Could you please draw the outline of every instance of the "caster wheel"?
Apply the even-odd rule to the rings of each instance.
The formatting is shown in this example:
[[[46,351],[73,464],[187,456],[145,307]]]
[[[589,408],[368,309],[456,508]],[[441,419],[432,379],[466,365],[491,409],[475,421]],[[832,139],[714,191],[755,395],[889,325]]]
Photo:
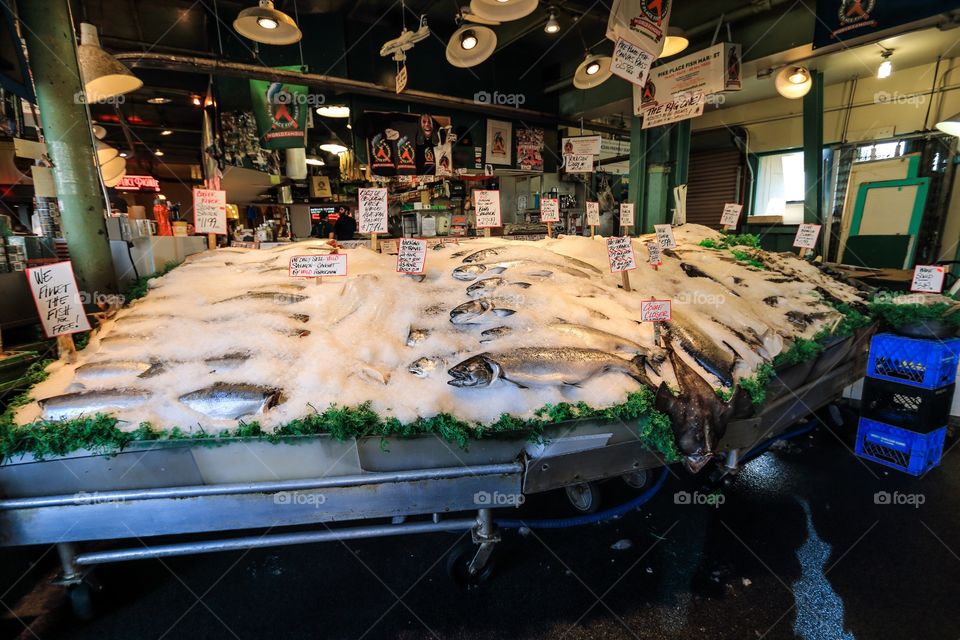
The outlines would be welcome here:
[[[476,573],[470,573],[469,567],[479,547],[471,542],[465,542],[458,545],[448,553],[445,565],[446,570],[451,579],[459,586],[473,586],[487,582],[492,576],[495,570],[495,555],[491,556],[483,567]]]
[[[649,470],[639,470],[628,473],[621,476],[624,483],[631,488],[637,490],[645,489],[649,481]]]
[[[69,597],[71,609],[75,617],[81,620],[90,620],[95,616],[94,597],[94,590],[88,583],[79,583],[69,587]]]
[[[570,503],[578,512],[587,514],[596,512],[599,508],[600,504],[600,493],[598,484],[594,482],[586,482],[565,487],[565,492]]]

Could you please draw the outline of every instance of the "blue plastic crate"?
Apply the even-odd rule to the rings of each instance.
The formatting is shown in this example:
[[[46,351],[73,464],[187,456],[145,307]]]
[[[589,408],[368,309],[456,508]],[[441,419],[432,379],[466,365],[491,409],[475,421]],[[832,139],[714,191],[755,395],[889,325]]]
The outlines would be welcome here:
[[[946,427],[924,434],[914,432],[864,418],[860,418],[857,436],[856,452],[858,456],[913,475],[919,476],[940,463],[946,435]]]
[[[960,352],[960,339],[952,339],[943,341],[916,339],[888,334],[877,334],[871,342],[867,372],[867,376],[927,389],[935,389],[953,383],[956,377]]]

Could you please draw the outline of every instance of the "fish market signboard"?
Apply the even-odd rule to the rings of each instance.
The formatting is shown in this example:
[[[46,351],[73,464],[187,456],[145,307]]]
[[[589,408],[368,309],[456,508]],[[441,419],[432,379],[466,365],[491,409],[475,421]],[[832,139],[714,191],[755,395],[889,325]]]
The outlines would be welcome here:
[[[91,330],[91,327],[84,311],[78,287],[74,275],[71,262],[67,261],[29,269],[25,271],[46,336],[50,338]]]
[[[346,254],[330,254],[326,255],[303,255],[291,257],[289,265],[289,276],[301,278],[315,278],[344,276],[348,274]]]
[[[656,105],[642,112],[643,118],[642,129],[647,129],[697,117],[703,114],[705,99],[702,93],[683,95],[670,102]]]
[[[399,243],[396,271],[399,273],[420,275],[424,273],[427,250],[427,242],[424,240],[402,238]]]
[[[203,189],[193,189],[193,202],[196,234],[227,234],[226,203],[226,192],[221,190]]]
[[[637,267],[635,254],[630,237],[611,237],[606,240],[607,245],[608,259],[612,273],[618,273],[636,269]]]
[[[359,188],[358,226],[361,233],[387,233],[388,209],[388,190],[384,188]]]
[[[476,228],[480,229],[485,228],[497,228],[502,226],[502,217],[500,195],[500,190],[478,190],[474,192],[474,204],[476,219]]]
[[[644,110],[689,94],[701,93],[708,96],[726,91],[736,91],[742,89],[741,68],[741,45],[733,43],[722,43],[671,62],[662,64],[653,69],[647,82],[642,86],[634,86],[633,91],[634,115],[642,115]]]

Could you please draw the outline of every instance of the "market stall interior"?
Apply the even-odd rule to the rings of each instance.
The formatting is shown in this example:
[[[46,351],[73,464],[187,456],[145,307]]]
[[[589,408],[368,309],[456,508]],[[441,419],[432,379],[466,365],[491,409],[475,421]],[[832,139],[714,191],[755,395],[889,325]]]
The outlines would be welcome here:
[[[860,417],[846,423],[859,457],[919,476],[938,465],[952,414],[960,329],[960,189],[957,172],[960,2],[839,3],[729,0],[680,2],[485,0],[462,3],[317,0],[99,3],[88,0],[21,0],[4,6],[0,37],[0,236],[0,402],[0,546],[57,543],[79,614],[89,601],[93,564],[260,546],[447,530],[471,530],[473,542],[450,560],[451,574],[469,582],[487,578],[501,529],[522,526],[492,510],[519,506],[524,495],[560,488],[581,513],[599,509],[599,481],[620,476],[642,493],[620,510],[638,507],[661,485],[671,464],[718,484],[814,414],[838,416],[837,401]],[[241,529],[320,523],[346,525],[244,538]],[[538,524],[563,527],[617,516],[615,508],[575,522],[562,518]],[[884,397],[908,398],[898,406],[880,406]],[[169,533],[179,541],[142,542]],[[96,551],[79,544],[112,541]]]

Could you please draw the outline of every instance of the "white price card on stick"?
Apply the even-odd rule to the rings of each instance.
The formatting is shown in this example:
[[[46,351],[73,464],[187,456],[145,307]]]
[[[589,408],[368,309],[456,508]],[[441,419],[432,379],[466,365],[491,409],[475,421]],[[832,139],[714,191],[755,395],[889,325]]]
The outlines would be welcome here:
[[[729,227],[736,227],[738,223],[743,208],[743,204],[733,203],[727,203],[724,207],[720,221],[721,225]]]
[[[615,44],[610,69],[612,73],[634,84],[641,86],[645,84],[656,56],[646,51],[640,47],[622,38],[618,38]]]
[[[83,307],[81,296],[74,275],[71,262],[67,261],[26,269],[25,273],[47,338],[87,331],[91,329]]]
[[[821,230],[821,225],[813,224],[800,224],[793,243],[794,247],[805,249],[812,249],[816,248],[817,240]]]
[[[641,302],[641,322],[667,322],[672,320],[672,304],[670,300],[650,300]]]
[[[564,170],[568,173],[593,173],[593,156],[582,154],[563,154]]]
[[[660,249],[675,249],[677,246],[671,225],[667,224],[653,225],[657,237],[657,241]]]
[[[600,208],[598,202],[588,202],[586,204],[586,218],[588,226],[600,226]]]
[[[203,189],[193,189],[193,203],[195,222],[195,234],[219,234],[223,235],[227,233],[226,210],[226,192],[221,190]]]
[[[555,198],[541,198],[541,222],[546,223],[556,223],[560,222],[559,200]]]
[[[425,269],[425,264],[427,252],[427,240],[404,238],[399,241],[396,271],[399,273],[410,274],[423,274]]]
[[[635,254],[630,237],[611,237],[606,239],[609,264],[612,273],[617,273],[632,270],[637,268]]]
[[[326,255],[301,255],[291,257],[289,265],[289,277],[315,278],[345,276],[348,274],[347,254],[328,254]]]
[[[917,292],[942,293],[946,271],[945,267],[934,265],[916,265],[910,291]]]
[[[627,203],[625,202],[620,204],[620,226],[634,226],[634,203]]]
[[[500,194],[500,190],[477,190],[473,192],[474,194],[474,206],[476,217],[476,228],[480,229],[485,228],[497,228],[502,226],[502,218]]]
[[[388,190],[384,188],[360,188],[358,194],[358,228],[361,233],[371,233],[386,234],[388,230]]]
[[[660,246],[656,243],[647,243],[646,246],[649,256],[649,262],[651,265],[658,266],[662,265],[662,259],[661,255]]]

